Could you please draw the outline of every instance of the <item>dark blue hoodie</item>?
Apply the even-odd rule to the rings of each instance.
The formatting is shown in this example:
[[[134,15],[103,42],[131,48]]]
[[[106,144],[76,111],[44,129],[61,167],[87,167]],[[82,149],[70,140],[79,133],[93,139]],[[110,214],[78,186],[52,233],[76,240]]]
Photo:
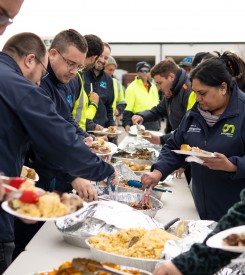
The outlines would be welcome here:
[[[80,136],[76,134],[77,130],[73,125],[57,114],[55,105],[49,97],[44,95],[40,88],[25,78],[16,62],[10,57],[4,53],[0,53],[0,123],[1,127],[0,136],[0,171],[4,172],[7,176],[19,176],[30,141],[52,162],[61,167],[75,177],[83,177],[92,180],[99,181],[114,173],[114,168],[110,165],[104,162],[85,145]],[[0,209],[0,242],[7,241],[13,241],[14,237],[12,225],[12,216],[4,213]]]
[[[235,86],[227,108],[213,127],[209,127],[197,109],[197,104],[188,112],[187,112],[178,128],[168,140],[162,150],[158,160],[151,168],[161,171],[164,177],[168,176],[171,172],[177,169],[183,165],[186,156],[176,154],[170,150],[180,149],[181,144],[186,144],[197,147],[207,151],[222,153],[233,163],[238,167],[236,173],[230,173],[219,170],[212,170],[199,164],[192,162],[192,191],[194,200],[201,219],[205,219],[218,221],[227,211],[231,206],[239,200],[239,195],[242,189],[245,188],[245,98],[245,94],[240,91],[236,84]]]

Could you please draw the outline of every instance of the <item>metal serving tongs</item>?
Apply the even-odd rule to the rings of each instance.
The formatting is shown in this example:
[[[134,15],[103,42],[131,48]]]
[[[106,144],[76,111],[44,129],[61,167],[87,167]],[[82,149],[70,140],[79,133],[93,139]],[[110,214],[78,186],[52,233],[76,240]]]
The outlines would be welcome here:
[[[125,272],[109,266],[103,264],[99,262],[83,258],[74,258],[72,262],[72,266],[78,269],[78,270],[86,273],[86,271],[90,272],[93,274],[97,274],[102,271],[103,272],[108,272],[115,275],[130,275],[130,273]]]
[[[143,202],[146,206],[147,205],[150,203],[150,193],[152,189],[151,190],[151,186],[150,188],[147,189],[147,187],[144,191],[143,198]]]

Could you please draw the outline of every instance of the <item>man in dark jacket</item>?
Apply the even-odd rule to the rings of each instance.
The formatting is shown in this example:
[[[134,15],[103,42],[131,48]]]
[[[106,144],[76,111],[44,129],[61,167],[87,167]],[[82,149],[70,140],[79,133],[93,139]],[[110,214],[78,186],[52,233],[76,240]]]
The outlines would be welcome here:
[[[155,82],[157,86],[157,88],[163,92],[164,96],[160,103],[156,106],[149,110],[143,111],[145,112],[140,112],[132,117],[132,123],[139,123],[156,121],[160,118],[167,117],[170,123],[172,130],[176,129],[180,123],[186,111],[189,96],[191,92],[190,83],[189,77],[185,71],[177,66],[172,60],[167,59],[162,61],[153,67],[151,71],[151,75]],[[155,144],[160,144],[164,145],[166,141],[171,135],[170,133],[160,137],[152,134],[152,137],[146,139]]]
[[[45,74],[48,61],[48,57],[45,46],[40,38],[34,34],[30,33],[21,33],[10,38],[3,47],[3,51],[0,55],[0,107],[1,111],[0,122],[1,127],[0,142],[0,170],[9,176],[18,176],[20,175],[25,155],[31,141],[38,150],[51,162],[61,167],[70,174],[75,177],[83,177],[90,180],[99,181],[114,174],[114,168],[110,165],[104,162],[85,145],[74,126],[57,114],[53,101],[43,93],[39,87],[41,77]],[[10,259],[13,249],[14,232],[13,227],[14,217],[4,212],[1,207],[0,212],[0,222],[1,226],[0,235],[0,242],[5,250],[3,260],[7,255]],[[1,264],[2,272],[10,263],[10,261],[5,261]],[[83,64],[86,54],[78,60],[76,66]]]
[[[111,50],[108,43],[104,43],[104,50],[103,52],[96,62],[94,67],[88,71],[83,74],[84,80],[84,88],[88,96],[91,90],[91,83],[93,88],[93,92],[97,93],[99,96],[99,102],[97,112],[92,122],[87,124],[87,130],[99,130],[104,127],[114,126],[116,125],[113,116],[113,109],[112,107],[114,99],[114,91],[112,78],[108,74],[104,72],[104,68],[110,55]],[[98,128],[100,124],[103,127]]]

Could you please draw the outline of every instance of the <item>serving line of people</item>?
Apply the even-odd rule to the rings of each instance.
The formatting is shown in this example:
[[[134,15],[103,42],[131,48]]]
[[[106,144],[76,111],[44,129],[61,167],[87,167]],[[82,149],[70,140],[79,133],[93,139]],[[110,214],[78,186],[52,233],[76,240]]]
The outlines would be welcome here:
[[[33,238],[27,245],[24,252],[20,254],[6,271],[4,275],[14,274],[17,270],[21,274],[27,274],[38,271],[51,270],[56,267],[57,267],[63,262],[71,260],[72,258],[83,257],[91,258],[91,254],[89,249],[73,246],[65,242],[62,235],[53,222],[46,222]],[[163,209],[157,212],[155,219],[163,224],[167,223],[178,216],[182,220],[199,220],[199,216],[196,210],[190,190],[184,177],[181,179],[174,178],[168,183],[173,193],[164,192],[161,199],[164,205]],[[119,145],[123,146],[136,137],[126,137]],[[40,261],[36,261],[36,259],[40,259]]]

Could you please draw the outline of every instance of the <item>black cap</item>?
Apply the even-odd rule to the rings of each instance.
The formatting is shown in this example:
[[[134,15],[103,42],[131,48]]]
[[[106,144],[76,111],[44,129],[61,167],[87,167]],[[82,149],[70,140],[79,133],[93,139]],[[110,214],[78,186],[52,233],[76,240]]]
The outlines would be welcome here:
[[[138,72],[141,68],[146,67],[146,68],[151,69],[151,67],[149,63],[145,61],[140,61],[142,62],[138,62],[136,65],[136,72]]]

